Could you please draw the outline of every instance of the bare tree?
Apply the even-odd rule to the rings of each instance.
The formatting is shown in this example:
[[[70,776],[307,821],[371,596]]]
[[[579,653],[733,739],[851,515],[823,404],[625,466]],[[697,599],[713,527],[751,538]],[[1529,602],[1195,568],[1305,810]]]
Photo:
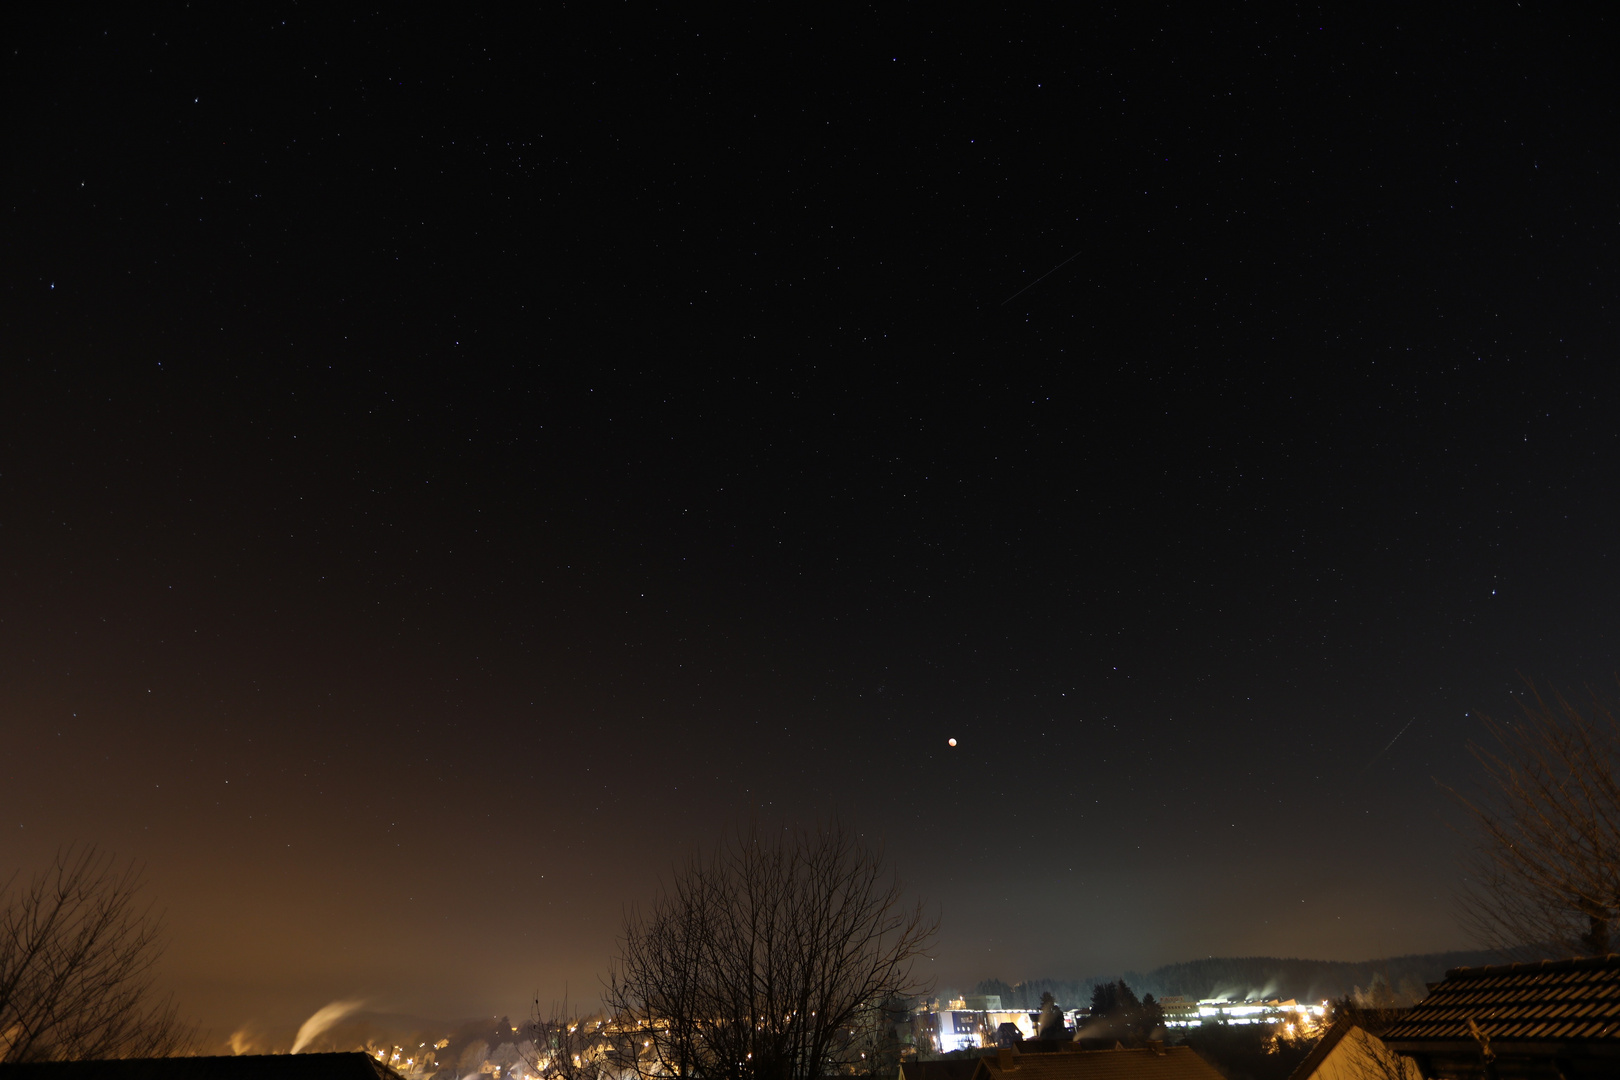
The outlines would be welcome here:
[[[632,1040],[614,1028],[610,1028],[603,1018],[575,1016],[571,1014],[566,996],[560,1004],[554,1003],[549,1013],[542,1013],[538,996],[534,1001],[532,1017],[533,1051],[524,1055],[527,1063],[535,1075],[545,1080],[601,1080],[620,1071],[619,1063]]]
[[[813,1080],[837,1071],[867,1072],[891,1020],[892,1002],[922,989],[913,976],[913,964],[931,945],[938,926],[920,904],[907,904],[900,882],[887,872],[882,853],[837,822],[822,828],[765,833],[756,824],[722,844],[707,858],[697,854],[681,869],[645,912],[628,916],[619,957],[606,992],[616,1027],[634,1036],[637,1052],[627,1064],[643,1077],[692,1077],[698,1080]]]
[[[1568,953],[1601,954],[1610,951],[1612,927],[1620,906],[1620,725],[1611,707],[1596,698],[1584,710],[1557,694],[1548,702],[1532,689],[1515,724],[1485,720],[1495,746],[1470,746],[1483,768],[1485,795],[1477,800],[1459,796],[1478,829],[1470,867],[1471,888],[1460,899],[1465,922],[1484,943],[1511,954],[1554,948]]]
[[[23,886],[15,876],[4,888],[0,919],[0,1063],[41,1060],[155,1056],[177,1053],[189,1043],[192,1032],[178,1022],[174,1005],[154,994],[154,968],[162,953],[161,922],[138,900],[142,879],[138,867],[121,865],[90,847],[60,851],[53,865]]]

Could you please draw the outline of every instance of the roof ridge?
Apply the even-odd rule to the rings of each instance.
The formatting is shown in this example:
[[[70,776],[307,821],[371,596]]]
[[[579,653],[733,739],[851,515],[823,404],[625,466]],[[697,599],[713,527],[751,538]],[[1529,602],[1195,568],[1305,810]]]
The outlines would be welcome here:
[[[1334,1022],[1307,1055],[1288,1076],[1287,1080],[1302,1080],[1312,1075],[1331,1052],[1356,1025],[1353,1021],[1341,1019]]]
[[[1595,956],[1521,962],[1473,967],[1466,966],[1449,969],[1445,974],[1445,980],[1456,978],[1462,979],[1481,978],[1512,974],[1521,974],[1539,971],[1587,970],[1620,967],[1620,953],[1609,953]]]

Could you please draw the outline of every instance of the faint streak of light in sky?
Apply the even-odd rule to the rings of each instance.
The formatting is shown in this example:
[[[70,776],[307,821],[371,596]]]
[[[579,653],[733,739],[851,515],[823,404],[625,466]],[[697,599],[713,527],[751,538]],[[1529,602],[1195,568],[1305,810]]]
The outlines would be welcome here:
[[[1002,301],[1000,306],[1004,306],[1012,300],[1040,283],[1077,257],[1085,249],[1081,249],[1065,259],[1043,275]]]

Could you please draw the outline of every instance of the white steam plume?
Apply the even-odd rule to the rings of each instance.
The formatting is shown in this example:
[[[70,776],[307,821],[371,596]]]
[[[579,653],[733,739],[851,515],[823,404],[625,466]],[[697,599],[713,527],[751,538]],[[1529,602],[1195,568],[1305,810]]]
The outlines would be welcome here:
[[[365,1004],[364,1000],[333,1001],[314,1013],[302,1024],[297,1034],[291,1053],[297,1054],[322,1033]]]

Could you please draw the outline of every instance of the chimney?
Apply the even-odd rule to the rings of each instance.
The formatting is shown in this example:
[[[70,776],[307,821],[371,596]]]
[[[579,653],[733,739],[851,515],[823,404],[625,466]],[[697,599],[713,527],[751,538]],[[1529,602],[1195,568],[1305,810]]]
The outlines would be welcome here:
[[[1148,1047],[1156,1056],[1164,1056],[1164,1050],[1163,1041],[1158,1039],[1150,1039],[1148,1042]]]
[[[1010,1046],[998,1046],[997,1051],[998,1067],[1004,1070],[1015,1068],[1016,1064],[1015,1060],[1016,1054],[1015,1048]]]

